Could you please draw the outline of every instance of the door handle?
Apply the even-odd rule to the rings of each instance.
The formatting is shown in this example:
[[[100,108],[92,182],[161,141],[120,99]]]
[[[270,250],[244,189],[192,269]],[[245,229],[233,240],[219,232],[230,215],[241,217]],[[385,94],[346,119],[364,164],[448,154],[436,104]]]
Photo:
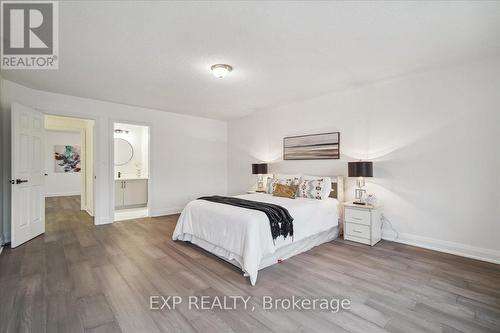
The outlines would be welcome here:
[[[10,183],[13,184],[17,184],[26,183],[29,181],[27,180],[18,179],[14,180],[11,180]]]

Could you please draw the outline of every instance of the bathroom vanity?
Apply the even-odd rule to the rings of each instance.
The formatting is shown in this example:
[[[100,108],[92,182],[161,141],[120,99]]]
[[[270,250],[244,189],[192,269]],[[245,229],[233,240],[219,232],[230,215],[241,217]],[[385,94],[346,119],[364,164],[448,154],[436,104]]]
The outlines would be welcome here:
[[[115,178],[115,208],[118,209],[132,208],[143,207],[147,206],[148,198],[148,178]]]

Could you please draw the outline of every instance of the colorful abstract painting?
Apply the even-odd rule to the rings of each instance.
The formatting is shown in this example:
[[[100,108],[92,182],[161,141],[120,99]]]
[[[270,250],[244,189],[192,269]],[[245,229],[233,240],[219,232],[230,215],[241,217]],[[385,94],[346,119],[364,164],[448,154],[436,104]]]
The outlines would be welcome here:
[[[66,173],[81,172],[81,163],[80,148],[79,146],[65,145],[55,145],[55,173]]]
[[[284,137],[283,148],[283,156],[284,160],[299,160],[322,159],[340,159],[340,132],[333,132],[331,133],[327,133],[289,137]]]

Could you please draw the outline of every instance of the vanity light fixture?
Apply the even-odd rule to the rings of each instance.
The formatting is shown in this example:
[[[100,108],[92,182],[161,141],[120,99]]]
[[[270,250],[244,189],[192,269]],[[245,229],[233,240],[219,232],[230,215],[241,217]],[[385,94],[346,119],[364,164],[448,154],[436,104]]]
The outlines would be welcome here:
[[[232,66],[225,64],[215,64],[211,66],[211,70],[214,76],[221,79],[225,77],[228,73],[232,71]]]
[[[113,131],[117,134],[123,134],[121,133],[125,134],[128,134],[129,132],[128,130],[116,129]]]

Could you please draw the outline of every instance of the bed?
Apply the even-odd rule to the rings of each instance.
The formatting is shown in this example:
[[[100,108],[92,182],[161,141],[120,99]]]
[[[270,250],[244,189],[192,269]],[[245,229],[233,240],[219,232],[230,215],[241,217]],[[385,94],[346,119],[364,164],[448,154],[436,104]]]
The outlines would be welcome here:
[[[196,200],[189,202],[182,212],[175,228],[172,239],[190,242],[241,268],[245,275],[249,277],[251,285],[255,285],[259,270],[287,259],[321,244],[335,239],[339,234],[339,225],[341,210],[339,203],[343,200],[343,177],[333,177],[332,182],[332,190],[330,196],[322,200],[303,198],[297,198],[293,199],[278,197],[265,193],[247,194],[236,196],[243,199],[280,205],[288,210],[293,219],[294,235],[286,238],[280,237],[273,241],[270,231],[269,220],[263,212],[202,200]]]

